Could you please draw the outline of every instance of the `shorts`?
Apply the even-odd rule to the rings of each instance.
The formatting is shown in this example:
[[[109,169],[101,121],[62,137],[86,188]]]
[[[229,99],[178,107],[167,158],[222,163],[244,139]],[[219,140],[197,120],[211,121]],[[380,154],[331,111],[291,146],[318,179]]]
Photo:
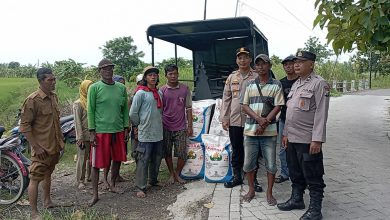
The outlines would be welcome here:
[[[174,146],[174,156],[179,158],[183,160],[186,160],[187,156],[186,150],[187,142],[187,132],[186,130],[174,131],[169,131],[165,129],[163,131],[163,141],[164,153],[165,157],[172,157],[172,149]]]
[[[31,161],[32,159],[32,163],[29,167],[29,178],[33,180],[40,181],[42,181],[47,174],[51,175],[55,169],[55,165],[59,162],[60,153],[56,153],[58,154],[48,155],[44,160],[40,160],[37,156],[32,156]]]
[[[90,162],[91,160],[91,166],[95,168],[106,168],[110,166],[111,161],[119,162],[126,161],[126,149],[125,142],[124,131],[120,132],[114,133],[96,133],[96,146],[91,145],[91,151],[90,155],[91,157]]]
[[[259,156],[260,149],[265,160],[265,166],[268,173],[274,174],[277,172],[276,157],[276,142],[277,136],[245,136],[244,141],[244,150],[245,154],[243,170],[246,172],[250,172],[256,170],[258,167],[257,163]]]

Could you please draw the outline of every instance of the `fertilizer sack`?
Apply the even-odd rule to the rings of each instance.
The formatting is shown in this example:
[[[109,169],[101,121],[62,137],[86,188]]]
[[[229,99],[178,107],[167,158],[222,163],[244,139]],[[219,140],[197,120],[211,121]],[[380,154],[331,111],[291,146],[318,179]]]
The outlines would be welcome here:
[[[182,170],[180,175],[182,178],[187,180],[200,179],[204,178],[204,147],[201,143],[197,142],[188,142],[186,151],[187,153],[187,158],[185,165]]]
[[[220,114],[222,106],[222,99],[216,99],[216,105],[215,103],[214,113],[211,120],[210,129],[208,133],[209,134],[217,135],[222,136],[229,136],[229,133],[223,129],[221,120],[220,119]]]
[[[229,137],[206,134],[202,134],[202,139],[205,146],[205,182],[218,183],[230,182],[233,178],[232,174],[232,170],[230,161],[231,161],[230,141]]]
[[[193,101],[192,107],[193,121],[193,134],[190,138],[190,140],[198,142],[202,142],[201,134],[207,134],[208,132],[210,122],[211,118],[211,112],[212,108],[215,103],[215,100],[209,99],[205,100]]]

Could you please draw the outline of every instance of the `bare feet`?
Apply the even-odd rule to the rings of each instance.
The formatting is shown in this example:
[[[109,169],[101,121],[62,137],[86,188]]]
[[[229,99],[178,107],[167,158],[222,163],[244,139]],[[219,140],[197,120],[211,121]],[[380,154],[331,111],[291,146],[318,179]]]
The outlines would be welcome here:
[[[243,201],[250,203],[251,201],[254,197],[255,196],[255,192],[253,192],[249,191],[245,196],[244,194]]]
[[[121,194],[125,193],[124,192],[116,187],[113,187],[113,186],[109,188],[109,192],[114,193]]]
[[[56,203],[55,205],[50,199],[50,201],[44,202],[44,205],[43,203],[44,208],[48,209],[57,207]]]
[[[170,184],[174,184],[176,180],[175,176],[173,175],[171,175],[168,181]]]
[[[107,181],[103,181],[103,188],[102,186],[103,190],[110,190],[111,186]]]
[[[85,189],[86,186],[85,185],[83,182],[80,182],[78,186],[78,189],[83,190],[81,189]]]
[[[88,203],[88,206],[91,207],[97,203],[99,199],[96,197],[92,198]]]
[[[176,174],[175,177],[176,177],[176,181],[180,183],[181,184],[183,184],[187,182],[181,178],[180,175]]]
[[[142,191],[138,191],[136,194],[137,197],[140,198],[145,198],[146,196],[146,194]]]
[[[277,204],[277,200],[274,198],[272,194],[267,194],[267,201],[268,205],[273,206],[275,206]]]
[[[125,179],[121,176],[119,174],[116,180],[116,182],[124,182],[127,180]]]

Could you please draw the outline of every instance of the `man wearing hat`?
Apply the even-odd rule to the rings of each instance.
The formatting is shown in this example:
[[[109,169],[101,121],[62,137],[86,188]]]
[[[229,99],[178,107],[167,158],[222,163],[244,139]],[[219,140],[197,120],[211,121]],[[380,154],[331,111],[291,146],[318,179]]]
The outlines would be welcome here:
[[[236,62],[239,68],[228,76],[224,89],[222,100],[221,117],[223,128],[224,130],[229,131],[229,135],[232,146],[232,156],[231,165],[232,163],[234,177],[232,181],[224,184],[225,188],[231,188],[242,184],[242,171],[244,160],[244,148],[243,144],[244,138],[243,134],[246,114],[242,110],[240,99],[241,93],[245,91],[245,86],[248,81],[257,77],[258,73],[254,72],[250,65],[252,61],[250,50],[245,47],[241,47],[236,50]]]
[[[286,109],[288,108],[284,104],[281,108],[281,112],[279,121],[278,134],[278,138],[280,145],[279,157],[281,166],[281,169],[280,174],[275,180],[276,183],[281,183],[288,180],[289,176],[286,158],[286,152],[284,147],[282,143],[283,131],[285,122],[286,114]],[[299,77],[295,74],[294,67],[294,58],[296,58],[292,55],[290,55],[283,59],[282,63],[286,76],[280,80],[280,81],[282,85],[284,100],[286,101],[291,88],[294,83],[298,78]]]
[[[99,169],[109,167],[112,159],[111,174],[111,183],[108,188],[112,192],[117,192],[115,186],[117,178],[119,174],[119,169],[121,161],[126,161],[126,152],[125,141],[127,141],[128,129],[129,124],[127,98],[127,93],[126,88],[123,84],[113,81],[113,73],[114,65],[109,59],[103,59],[99,62],[98,69],[101,76],[101,80],[91,85],[88,91],[87,103],[88,123],[88,127],[90,131],[91,151],[92,177],[93,197],[88,205],[93,206],[98,200],[98,191]]]
[[[255,59],[255,68],[258,73],[259,77],[248,82],[244,93],[241,98],[241,102],[243,110],[248,116],[245,123],[244,131],[245,139],[244,143],[245,153],[244,165],[243,169],[247,173],[249,189],[248,193],[244,197],[245,201],[250,202],[255,195],[255,190],[254,181],[258,167],[258,157],[260,150],[265,160],[265,165],[267,173],[267,180],[268,184],[266,194],[267,201],[268,205],[273,206],[278,204],[272,193],[275,177],[277,171],[276,158],[276,150],[277,128],[275,118],[284,102],[281,83],[277,80],[270,77],[270,70],[272,66],[271,62],[268,56],[264,54],[260,54]]]
[[[137,87],[132,103],[129,115],[133,126],[138,126],[138,140],[139,142],[136,151],[137,164],[136,165],[136,175],[135,184],[138,190],[137,197],[142,198],[146,196],[145,192],[148,178],[149,176],[149,183],[152,187],[158,185],[158,175],[161,162],[163,155],[163,134],[162,115],[163,103],[157,88],[159,70],[155,67],[149,66],[144,69],[143,80],[143,84]]]
[[[314,67],[316,55],[307,51],[298,51],[294,59],[294,69],[299,78],[293,85],[288,96],[286,118],[285,126],[283,136],[283,143],[287,152],[287,161],[290,177],[292,184],[292,194],[289,200],[283,203],[277,205],[280,210],[286,211],[305,208],[303,197],[303,193],[307,186],[309,190],[310,200],[310,204],[308,209],[300,219],[306,220],[313,219],[322,219],[321,207],[322,207],[323,194],[325,186],[323,178],[324,173],[322,145],[326,140],[326,123],[328,115],[329,99],[329,85],[324,79],[314,73]]]

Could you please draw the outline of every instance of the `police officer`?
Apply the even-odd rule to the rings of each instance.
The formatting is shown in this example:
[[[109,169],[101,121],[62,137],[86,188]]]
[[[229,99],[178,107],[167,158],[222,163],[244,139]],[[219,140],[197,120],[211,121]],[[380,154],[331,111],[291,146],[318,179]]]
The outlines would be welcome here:
[[[238,70],[231,73],[227,79],[225,85],[222,99],[221,118],[223,129],[228,131],[232,146],[232,159],[231,163],[233,168],[233,172],[234,176],[233,181],[225,183],[224,186],[227,188],[231,188],[235,186],[243,184],[241,169],[242,171],[244,160],[244,149],[243,144],[244,138],[243,134],[245,122],[245,114],[242,110],[240,100],[241,92],[245,92],[245,88],[246,82],[257,77],[258,73],[254,72],[250,65],[252,61],[250,50],[244,46],[236,50],[236,62],[239,68]]]
[[[324,171],[323,160],[322,145],[326,140],[326,123],[328,114],[329,100],[329,86],[325,80],[313,72],[316,56],[315,54],[305,51],[298,51],[294,60],[294,69],[300,78],[294,83],[288,96],[287,106],[286,121],[283,136],[283,143],[287,151],[287,162],[292,183],[292,194],[289,200],[284,203],[278,204],[279,209],[285,211],[296,209],[304,209],[303,193],[307,185],[310,192],[310,204],[308,209],[300,219],[306,220],[311,219],[322,219],[321,209],[324,190],[325,186],[323,178]]]

